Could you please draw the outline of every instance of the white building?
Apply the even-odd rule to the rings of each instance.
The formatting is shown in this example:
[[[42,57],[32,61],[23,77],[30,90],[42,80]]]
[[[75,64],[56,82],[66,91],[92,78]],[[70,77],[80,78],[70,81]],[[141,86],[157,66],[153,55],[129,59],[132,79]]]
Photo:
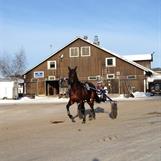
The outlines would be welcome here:
[[[18,97],[18,83],[17,81],[9,80],[1,79],[0,82],[0,99],[17,99]]]

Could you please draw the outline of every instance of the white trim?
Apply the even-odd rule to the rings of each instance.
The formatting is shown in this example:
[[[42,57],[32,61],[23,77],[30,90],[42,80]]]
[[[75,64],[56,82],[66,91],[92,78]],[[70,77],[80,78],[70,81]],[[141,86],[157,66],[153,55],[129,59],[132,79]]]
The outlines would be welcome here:
[[[147,85],[145,78],[144,81],[144,93],[145,93],[147,88],[146,83]]]
[[[47,61],[47,68],[48,70],[52,69],[56,69],[57,67],[56,60],[52,60],[54,61]],[[51,63],[55,63],[55,67],[50,68],[52,67],[50,66],[51,64]]]
[[[69,57],[79,57],[79,47],[70,47],[69,50]],[[77,55],[76,56],[72,56],[71,53],[72,49],[74,49],[75,50],[76,48],[76,53]]]
[[[107,74],[106,77],[108,79],[115,79],[115,74]],[[113,77],[108,77],[111,76]]]
[[[106,67],[115,67],[116,65],[116,57],[108,57],[106,58],[105,59],[105,63]],[[107,64],[107,60],[112,60],[112,65]]]
[[[86,57],[91,56],[91,50],[90,46],[82,46],[81,49],[81,55],[82,57]],[[87,48],[89,52],[89,54],[87,55],[83,55],[83,48]]]

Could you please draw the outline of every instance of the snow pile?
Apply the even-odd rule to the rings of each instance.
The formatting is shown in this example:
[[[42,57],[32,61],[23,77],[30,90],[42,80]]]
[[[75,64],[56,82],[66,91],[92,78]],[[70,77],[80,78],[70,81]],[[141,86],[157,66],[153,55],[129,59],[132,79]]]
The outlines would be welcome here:
[[[144,99],[151,99],[155,97],[153,96],[152,98],[151,95],[152,97],[151,93],[140,92],[136,91],[137,92],[132,93],[134,97],[132,97],[122,94],[119,96],[115,98],[111,98],[118,101],[121,100],[131,100]]]
[[[135,98],[150,97],[151,95],[151,93],[138,92],[134,92],[133,94]]]
[[[136,92],[132,93],[134,96],[134,98],[147,97],[146,94],[147,93],[141,92]]]

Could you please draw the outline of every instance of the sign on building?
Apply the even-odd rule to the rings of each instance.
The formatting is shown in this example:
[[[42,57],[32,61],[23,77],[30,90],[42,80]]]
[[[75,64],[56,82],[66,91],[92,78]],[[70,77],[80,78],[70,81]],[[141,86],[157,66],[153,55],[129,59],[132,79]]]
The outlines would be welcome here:
[[[34,78],[44,78],[44,71],[35,71],[34,74]]]

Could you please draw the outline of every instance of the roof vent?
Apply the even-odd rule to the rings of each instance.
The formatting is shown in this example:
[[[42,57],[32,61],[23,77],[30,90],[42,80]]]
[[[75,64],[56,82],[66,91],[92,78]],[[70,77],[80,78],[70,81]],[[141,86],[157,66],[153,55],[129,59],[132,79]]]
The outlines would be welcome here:
[[[86,35],[84,35],[83,39],[87,40],[88,38],[88,36]]]
[[[96,36],[98,35],[94,36],[94,39],[93,44],[98,45],[99,47],[100,43],[98,39],[98,36]]]

